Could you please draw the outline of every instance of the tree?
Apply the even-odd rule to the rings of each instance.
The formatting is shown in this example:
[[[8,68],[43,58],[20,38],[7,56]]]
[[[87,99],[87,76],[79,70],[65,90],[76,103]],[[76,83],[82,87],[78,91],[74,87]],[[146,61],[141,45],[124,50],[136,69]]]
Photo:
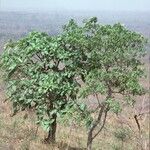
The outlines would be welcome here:
[[[49,130],[47,141],[55,142],[55,136],[57,121],[57,117],[60,115],[64,116],[68,111],[66,110],[74,108],[78,113],[82,120],[85,120],[88,130],[87,149],[91,150],[93,140],[97,137],[104,127],[106,122],[108,112],[112,111],[116,113],[120,112],[122,108],[121,106],[122,102],[127,102],[131,104],[134,102],[134,96],[144,94],[144,90],[140,84],[139,79],[144,76],[144,72],[140,58],[145,54],[145,47],[144,47],[146,40],[140,34],[130,31],[120,24],[108,25],[103,25],[99,24],[96,17],[84,22],[82,26],[80,26],[72,19],[68,24],[64,26],[62,34],[51,37],[44,33],[33,32],[28,36],[16,42],[10,42],[6,47],[6,49],[2,56],[1,61],[2,67],[5,71],[4,75],[8,84],[7,89],[10,100],[13,102],[14,109],[14,113],[27,108],[33,109],[34,108],[37,114],[38,123]],[[80,101],[81,99],[85,99],[90,95],[94,95],[97,100],[97,106],[91,110],[86,101]],[[122,95],[125,100],[117,99],[116,95]],[[98,98],[101,94],[103,98]]]
[[[97,137],[104,127],[106,122],[107,115],[110,110],[117,114],[122,110],[122,103],[126,102],[131,105],[134,104],[134,97],[137,95],[141,95],[145,93],[145,91],[138,80],[144,76],[144,71],[141,60],[145,53],[145,45],[146,41],[143,36],[135,32],[130,31],[120,24],[120,23],[112,25],[102,25],[97,22],[97,18],[93,17],[89,21],[85,21],[83,26],[78,26],[72,19],[70,22],[64,29],[64,38],[67,43],[70,47],[69,48],[75,51],[80,51],[82,56],[78,62],[78,69],[81,79],[85,86],[81,86],[79,95],[81,99],[86,99],[90,95],[94,95],[97,101],[97,106],[93,109],[88,108],[86,100],[84,109],[80,109],[83,118],[85,119],[88,126],[88,130],[87,149],[90,150],[92,149],[92,144],[93,140]],[[116,98],[121,94],[122,98]],[[101,94],[102,98],[99,98]]]
[[[7,44],[3,53],[1,57],[1,67],[3,70],[3,77],[5,78],[7,90],[8,99],[12,102],[14,110],[14,115],[18,112],[27,109],[34,109],[36,113],[37,117],[37,123],[49,132],[45,142],[55,142],[55,138],[57,123],[57,117],[66,113],[65,110],[66,106],[71,108],[73,106],[73,102],[72,102],[75,97],[74,95],[77,93],[77,88],[78,84],[74,78],[75,74],[74,65],[70,62],[70,58],[74,58],[74,54],[68,51],[61,46],[62,41],[61,36],[51,37],[45,33],[36,32],[32,32],[26,37],[16,42],[11,41]]]

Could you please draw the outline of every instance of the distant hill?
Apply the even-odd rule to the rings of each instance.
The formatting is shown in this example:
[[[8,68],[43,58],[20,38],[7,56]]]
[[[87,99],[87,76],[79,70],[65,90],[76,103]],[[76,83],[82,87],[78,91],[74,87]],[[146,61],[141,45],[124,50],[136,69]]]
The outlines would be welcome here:
[[[96,16],[102,24],[112,24],[117,22],[121,22],[123,24],[128,28],[135,31],[139,32],[149,38],[150,38],[150,13],[146,12],[139,12],[141,13],[133,12],[87,12],[83,11],[77,12],[70,11],[62,12],[36,13],[24,12],[2,12],[1,10],[0,15],[0,51],[2,51],[3,46],[5,42],[9,39],[17,39],[24,36],[25,35],[29,32],[34,30],[46,32],[52,35],[56,35],[57,34],[61,31],[63,25],[67,23],[72,17],[80,23],[83,21],[81,20],[91,17]]]

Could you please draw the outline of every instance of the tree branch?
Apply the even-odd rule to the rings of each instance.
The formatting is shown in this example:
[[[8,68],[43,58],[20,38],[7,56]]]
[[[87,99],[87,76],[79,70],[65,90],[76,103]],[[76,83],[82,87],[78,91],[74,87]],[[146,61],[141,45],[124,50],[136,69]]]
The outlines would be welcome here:
[[[97,92],[95,95],[99,106],[100,108],[102,105],[100,103]]]
[[[96,135],[97,137],[100,132],[101,132],[105,125],[107,116],[108,110],[106,110],[105,113],[102,126],[101,127],[97,133],[92,137],[92,139],[96,138]]]
[[[103,104],[99,112],[98,118],[97,119],[93,124],[90,130],[92,133],[93,131],[97,126],[101,120],[102,116],[105,106],[104,104]]]

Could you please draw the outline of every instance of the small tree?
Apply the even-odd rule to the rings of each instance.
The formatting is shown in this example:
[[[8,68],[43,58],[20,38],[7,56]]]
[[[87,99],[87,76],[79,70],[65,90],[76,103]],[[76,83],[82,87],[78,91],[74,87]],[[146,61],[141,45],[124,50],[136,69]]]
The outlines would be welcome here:
[[[120,24],[108,25],[101,25],[97,23],[97,18],[91,18],[90,20],[85,22],[83,26],[78,26],[72,19],[70,22],[64,29],[64,40],[67,44],[69,49],[73,51],[80,52],[81,56],[78,62],[78,71],[80,75],[80,82],[83,82],[84,86],[81,85],[80,96],[83,99],[87,98],[90,95],[94,95],[97,101],[97,106],[93,109],[85,109],[89,107],[88,106],[81,110],[82,114],[86,120],[88,125],[88,130],[87,149],[90,150],[92,149],[92,144],[93,140],[97,137],[104,127],[106,120],[108,112],[111,110],[116,113],[118,113],[122,110],[121,106],[122,100],[115,95],[122,95],[125,100],[130,104],[133,104],[134,100],[134,96],[144,94],[144,90],[140,84],[139,79],[144,76],[144,72],[143,67],[141,61],[141,57],[143,57],[145,53],[145,45],[146,41],[143,36],[135,32],[130,31]],[[99,98],[100,94],[103,98]],[[87,102],[84,103],[87,105]]]
[[[38,123],[49,130],[47,141],[55,142],[55,136],[57,120],[58,115],[68,113],[63,109],[70,107],[76,106],[78,112],[86,122],[88,129],[87,149],[91,150],[93,140],[97,137],[104,127],[108,112],[111,110],[116,113],[121,112],[121,100],[116,98],[116,94],[121,95],[125,98],[128,103],[133,103],[132,97],[144,94],[144,91],[139,82],[144,73],[140,59],[144,55],[145,51],[144,46],[146,41],[143,36],[134,32],[130,31],[120,24],[110,25],[102,25],[97,23],[97,18],[91,18],[90,20],[84,22],[83,26],[79,26],[73,19],[65,26],[62,34],[55,37],[51,37],[44,33],[33,32],[28,36],[16,42],[10,42],[6,47],[6,49],[1,58],[2,67],[5,71],[4,77],[6,77],[8,86],[7,90],[10,99],[13,103],[14,109],[14,113],[27,108],[34,108],[37,114],[38,119]],[[81,101],[78,101],[78,98],[86,99],[90,95],[94,95],[97,100],[97,106],[93,109],[88,108],[87,102],[81,105]],[[103,98],[98,98],[101,94]]]
[[[66,50],[61,46],[62,40],[60,36],[54,37],[49,37],[46,33],[32,32],[26,37],[16,42],[11,41],[6,45],[5,50],[1,57],[1,66],[3,70],[4,74],[3,75],[5,79],[6,83],[8,97],[13,104],[14,111],[14,115],[18,112],[27,109],[34,109],[36,113],[37,117],[37,123],[41,125],[45,129],[49,131],[48,136],[45,141],[55,143],[55,138],[57,122],[57,116],[63,115],[65,111],[64,110],[67,105],[67,109],[73,106],[72,100],[75,99],[75,95],[77,92],[77,87],[78,85],[74,79],[75,74],[74,67],[72,63],[70,63],[70,59],[74,57],[73,53]]]

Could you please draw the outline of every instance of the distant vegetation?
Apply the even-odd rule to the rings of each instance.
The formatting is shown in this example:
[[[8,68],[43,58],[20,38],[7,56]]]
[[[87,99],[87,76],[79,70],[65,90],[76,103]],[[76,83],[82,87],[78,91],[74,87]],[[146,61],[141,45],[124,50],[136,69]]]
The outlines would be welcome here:
[[[0,12],[0,51],[2,51],[4,43],[10,39],[17,39],[24,36],[25,35],[29,32],[34,30],[41,31],[48,33],[51,35],[55,35],[59,33],[60,33],[62,25],[63,25],[72,18],[76,20],[80,23],[81,23],[83,19],[94,16],[96,16],[99,18],[99,22],[103,23],[104,24],[112,24],[117,22],[121,22],[122,23],[127,27],[132,30],[137,31],[146,36],[146,37],[150,37],[150,21],[149,17],[150,15],[149,13],[140,12],[142,13],[130,12],[79,12],[69,12],[65,11],[67,12],[57,12],[41,13],[15,12]]]

